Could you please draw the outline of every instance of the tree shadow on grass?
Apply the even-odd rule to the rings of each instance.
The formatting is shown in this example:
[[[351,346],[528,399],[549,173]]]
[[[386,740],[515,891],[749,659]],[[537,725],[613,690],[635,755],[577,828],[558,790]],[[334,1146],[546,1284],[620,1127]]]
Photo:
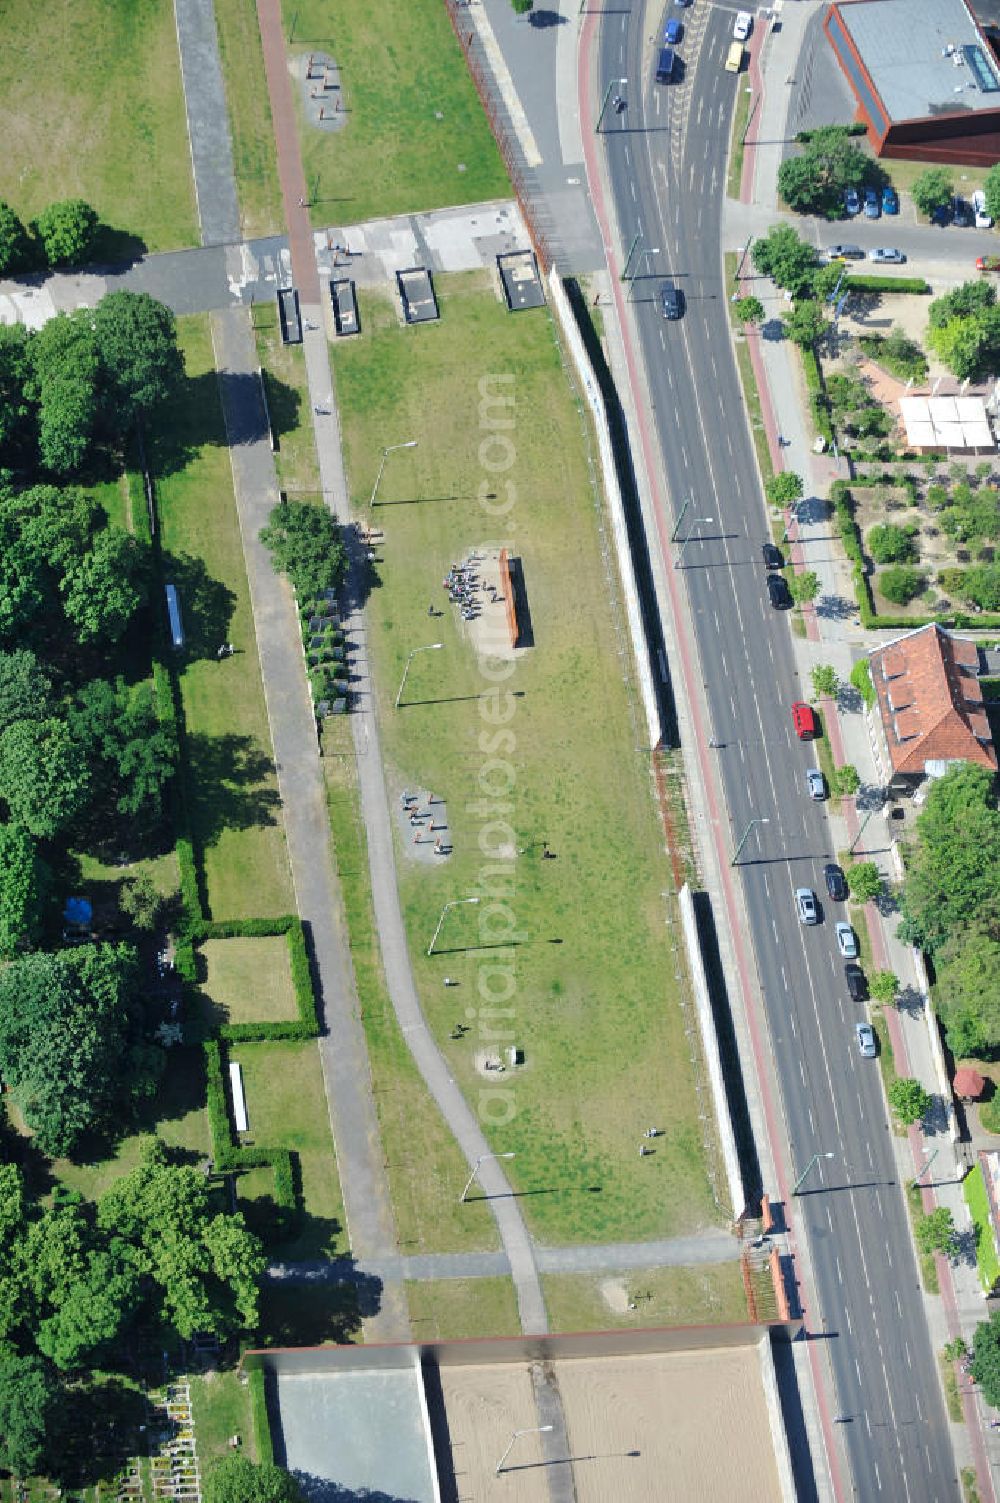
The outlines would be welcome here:
[[[179,1046],[166,1051],[164,1069],[154,1094],[120,1102],[113,1122],[106,1125],[102,1130],[85,1135],[67,1157],[77,1167],[95,1168],[108,1161],[125,1136],[156,1135],[164,1122],[181,1120],[202,1109],[206,1102],[204,1060],[201,1048]],[[196,1163],[202,1156],[199,1152],[179,1148],[172,1150],[178,1162]]]
[[[112,270],[119,272],[139,261],[149,250],[142,237],[132,232],[101,223],[98,228],[88,256],[89,269],[95,271]]]
[[[72,1403],[65,1408],[59,1443],[60,1454],[51,1477],[65,1486],[81,1487],[112,1481],[120,1474],[127,1458],[145,1453],[148,1439],[144,1432],[148,1419],[148,1405],[145,1395],[134,1386],[113,1378],[89,1388],[73,1388]]]
[[[220,644],[227,642],[237,597],[226,584],[210,575],[202,559],[188,554],[166,552],[162,558],[162,575],[165,582],[174,584],[177,590],[184,633],[184,656],[189,659],[216,658]]]
[[[207,446],[228,447],[229,439],[222,413],[218,374],[212,369],[187,378],[182,383],[177,397],[163,405],[146,436],[147,462],[154,478],[175,474],[184,469],[200,448]],[[257,402],[260,407],[259,383],[255,374],[252,379],[257,388]]]
[[[282,436],[296,429],[299,423],[303,403],[301,393],[295,388],[280,380],[271,371],[264,371],[264,378],[271,429],[276,441],[279,445]]]
[[[309,1279],[266,1279],[262,1286],[260,1300],[260,1338],[263,1346],[316,1346],[324,1343],[353,1344],[360,1338],[362,1311],[375,1312],[380,1304],[381,1284],[377,1279],[363,1280],[364,1284],[378,1287],[369,1289],[361,1288],[347,1276],[334,1281],[320,1275]]]
[[[252,737],[231,733],[215,736],[196,732],[185,737],[187,777],[192,806],[191,813],[196,843],[203,848],[214,845],[225,830],[239,831],[275,825],[281,797],[273,784],[274,768],[272,760]]]

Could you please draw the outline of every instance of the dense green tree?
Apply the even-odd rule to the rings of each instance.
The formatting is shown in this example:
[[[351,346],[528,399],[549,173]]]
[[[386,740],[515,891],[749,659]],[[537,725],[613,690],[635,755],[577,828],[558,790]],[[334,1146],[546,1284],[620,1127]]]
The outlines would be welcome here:
[[[31,244],[25,227],[15,211],[6,202],[0,201],[0,276],[7,277],[27,269],[31,261]]]
[[[799,212],[818,213],[832,217],[842,212],[842,197],[845,187],[861,187],[869,165],[868,160],[853,141],[847,128],[839,126],[828,126],[815,129],[799,157],[787,158],[780,166],[778,176],[779,192],[789,207]]]
[[[99,1202],[99,1223],[106,1231],[125,1240],[135,1251],[138,1270],[155,1285],[162,1316],[186,1340],[199,1330],[225,1335],[257,1324],[259,1279],[266,1265],[258,1239],[247,1229],[242,1215],[214,1214],[204,1176],[191,1166],[171,1164],[161,1143],[147,1139],[140,1165],[112,1185]]]
[[[28,1224],[23,1179],[20,1171],[14,1164],[0,1164],[0,1351],[4,1350],[11,1335],[28,1320],[30,1308],[22,1248]]]
[[[917,550],[914,540],[914,528],[885,523],[872,527],[867,534],[866,542],[872,557],[878,564],[915,562],[917,557]]]
[[[987,211],[995,221],[1000,221],[1000,162],[989,169],[984,179],[984,192]]]
[[[79,1204],[51,1207],[29,1225],[21,1256],[26,1271],[28,1292],[33,1303],[32,1327],[39,1351],[63,1371],[72,1371],[94,1362],[118,1337],[141,1303],[140,1278],[126,1247],[118,1242],[102,1245],[106,1239],[95,1231],[89,1213]]]
[[[95,534],[87,551],[68,564],[61,586],[65,613],[82,642],[102,640],[109,643],[118,640],[147,597],[150,573],[149,550],[143,543],[120,528],[108,526]]]
[[[788,339],[803,348],[812,348],[823,336],[829,328],[829,320],[823,304],[813,300],[799,300],[782,320]]]
[[[25,830],[13,825],[0,825],[0,960],[10,960],[21,948],[36,944],[40,935],[45,900],[51,885],[51,875],[48,868],[39,856],[34,838]]]
[[[950,201],[953,193],[953,182],[951,174],[945,169],[932,167],[919,174],[915,180],[911,190],[914,201],[919,211],[926,216],[930,216],[937,208],[945,207]]]
[[[164,900],[148,873],[143,870],[127,880],[122,884],[119,901],[122,912],[140,932],[153,932],[157,927],[163,914]]]
[[[991,373],[1000,357],[1000,309],[996,304],[996,290],[991,282],[982,279],[963,284],[930,305],[928,343],[954,374],[963,379]]]
[[[94,336],[101,367],[105,409],[115,430],[122,433],[138,418],[148,416],[177,390],[184,374],[183,356],[178,346],[174,315],[168,308],[145,293],[118,291],[102,298],[93,314]]]
[[[6,803],[13,819],[32,834],[45,840],[65,831],[86,805],[90,792],[90,775],[64,721],[51,718],[37,721],[17,721],[0,736],[0,796]]]
[[[82,466],[92,446],[98,409],[99,364],[89,310],[84,310],[86,316],[60,313],[34,334],[28,347],[32,376],[26,393],[37,401],[39,408],[38,444],[42,463],[57,475],[70,475]]]
[[[52,687],[49,678],[33,652],[23,647],[10,652],[0,652],[0,733],[17,720],[45,718],[52,705]]]
[[[934,953],[973,923],[980,923],[987,932],[1000,933],[1000,818],[992,794],[992,774],[985,768],[964,763],[933,782],[917,824],[917,839],[906,858],[906,874],[901,897],[904,939]]]
[[[891,1108],[901,1125],[908,1126],[919,1121],[927,1114],[932,1104],[932,1097],[917,1079],[909,1077],[897,1077],[887,1086],[887,1094]]]
[[[347,558],[337,523],[326,507],[285,501],[272,510],[267,524],[259,536],[271,554],[276,568],[288,574],[303,605],[327,589],[334,589],[340,584],[346,568]]]
[[[946,1206],[940,1206],[933,1211],[915,1219],[914,1233],[918,1248],[925,1253],[940,1252],[951,1257],[957,1249],[956,1230],[952,1213]]]
[[[974,920],[963,924],[945,939],[935,953],[937,984],[935,996],[938,1011],[949,1033],[957,1023],[961,1031],[963,1020],[975,1019],[975,1032],[981,1046],[993,1048],[1000,1043],[1000,943],[991,929]],[[962,1051],[980,1055],[983,1047]]]
[[[825,697],[830,698],[836,697],[839,689],[839,682],[836,670],[829,664],[817,664],[812,668],[810,677],[814,697],[819,698]]]
[[[813,601],[820,591],[821,583],[818,575],[813,571],[805,571],[792,574],[789,583],[789,588],[794,602],[799,605]]]
[[[975,1382],[979,1385],[984,1399],[994,1409],[1000,1408],[1000,1311],[995,1311],[988,1321],[977,1324],[973,1340],[973,1357],[970,1366],[970,1373]]]
[[[33,432],[34,406],[28,395],[31,381],[31,363],[29,351],[30,336],[24,325],[0,325],[0,450],[6,450],[11,461],[15,458],[17,447],[26,443]]]
[[[833,775],[833,789],[836,795],[841,797],[852,796],[857,793],[861,783],[860,776],[856,767],[852,764],[845,764],[835,768]]]
[[[849,676],[851,685],[857,690],[866,706],[871,709],[875,704],[877,697],[872,680],[870,664],[867,658],[861,658],[852,668]]]
[[[235,1454],[215,1461],[207,1471],[202,1490],[205,1503],[304,1503],[302,1489],[293,1475],[271,1463],[255,1463],[246,1456]]]
[[[966,318],[986,311],[996,305],[996,289],[990,281],[976,280],[963,283],[930,304],[929,313],[929,323],[932,328],[943,327],[956,319]]]
[[[925,589],[925,576],[916,568],[906,565],[894,565],[879,572],[877,576],[877,586],[886,600],[899,605],[906,605]]]
[[[899,978],[890,970],[880,970],[873,973],[869,979],[869,990],[873,1000],[883,1005],[890,1005],[894,1003],[900,989]]]
[[[793,471],[781,471],[770,477],[765,484],[767,498],[771,504],[777,507],[791,506],[801,498],[804,492],[803,478]]]
[[[39,953],[19,958],[0,972],[0,1072],[8,1083],[41,1150],[54,1156],[71,1152],[85,1134],[119,1126],[130,1102],[155,1090],[162,1063],[162,1053],[146,1043],[141,1032],[144,1020],[138,993],[138,966],[135,952],[129,946],[86,945],[52,954]]]
[[[812,289],[813,278],[816,268],[816,253],[813,247],[801,239],[790,225],[781,224],[770,227],[767,236],[754,240],[751,253],[754,266],[758,272],[774,281],[777,286],[788,289],[796,297],[807,297]]]
[[[0,1465],[22,1477],[32,1477],[60,1460],[60,1437],[63,1429],[62,1418],[68,1399],[48,1364],[35,1355],[21,1356],[0,1347]]]
[[[78,198],[52,203],[38,216],[35,227],[48,264],[53,267],[82,264],[93,247],[99,223],[97,214],[91,206]]]
[[[760,324],[765,316],[764,306],[760,299],[754,296],[747,296],[737,299],[734,305],[734,313],[739,323],[744,326]]]
[[[162,818],[165,792],[175,768],[176,748],[173,734],[161,725],[156,714],[150,685],[144,682],[130,688],[121,678],[114,684],[99,679],[88,682],[77,693],[68,716],[69,728],[82,760],[90,770],[95,806],[109,806],[151,828]]]
[[[985,610],[994,611],[1000,610],[1000,566],[993,564],[974,565],[966,570],[962,584],[962,598]]]
[[[847,867],[845,874],[851,896],[857,903],[868,903],[878,898],[882,891],[883,883],[877,864],[871,861],[865,862],[854,862]]]

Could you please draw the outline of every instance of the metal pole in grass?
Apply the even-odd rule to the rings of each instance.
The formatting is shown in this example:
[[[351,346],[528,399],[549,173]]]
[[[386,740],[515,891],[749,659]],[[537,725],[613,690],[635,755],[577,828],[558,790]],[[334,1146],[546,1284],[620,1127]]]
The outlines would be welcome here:
[[[417,654],[428,651],[440,650],[444,644],[439,642],[434,644],[430,644],[411,650],[408,656],[399,687],[395,700],[394,708],[399,709],[410,666],[413,659]]]
[[[369,502],[370,507],[374,506],[388,455],[393,452],[404,449],[410,449],[417,446],[418,441],[414,440],[399,443],[382,448],[380,464]]]
[[[477,895],[446,902],[442,910],[432,938],[426,952],[428,956],[432,954],[446,916],[450,909],[465,904],[477,904],[481,901]]]
[[[474,1167],[466,1183],[460,1198],[460,1203],[466,1203],[468,1192],[477,1176],[482,1163],[487,1160],[510,1159],[515,1157],[515,1151],[509,1151],[501,1153],[481,1155],[477,1157]]]

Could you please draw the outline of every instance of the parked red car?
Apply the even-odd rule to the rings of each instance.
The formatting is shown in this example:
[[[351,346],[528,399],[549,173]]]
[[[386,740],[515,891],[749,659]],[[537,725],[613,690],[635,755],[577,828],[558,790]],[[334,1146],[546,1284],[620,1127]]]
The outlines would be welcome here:
[[[979,256],[976,262],[976,269],[980,271],[1000,271],[1000,256],[995,255]]]
[[[808,704],[797,702],[792,705],[793,722],[797,736],[801,740],[813,739],[817,736],[818,728],[815,713]]]

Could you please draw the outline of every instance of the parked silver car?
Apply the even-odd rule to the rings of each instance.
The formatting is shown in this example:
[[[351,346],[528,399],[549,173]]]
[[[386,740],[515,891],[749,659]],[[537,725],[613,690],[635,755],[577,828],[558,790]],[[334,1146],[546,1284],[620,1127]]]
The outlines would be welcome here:
[[[811,889],[803,887],[795,890],[795,901],[797,913],[801,923],[805,925],[814,925],[818,923],[818,909],[815,894]]]
[[[875,248],[868,251],[868,259],[874,263],[885,264],[903,264],[906,260],[905,254],[897,248]]]
[[[858,1023],[855,1027],[858,1048],[863,1057],[874,1058],[877,1052],[876,1038],[872,1026],[867,1023]]]
[[[842,957],[849,960],[857,958],[858,950],[856,935],[851,925],[844,921],[838,921],[835,926],[836,939],[839,950]]]
[[[818,768],[809,768],[806,772],[806,781],[808,794],[811,799],[819,801],[826,798],[826,786],[822,771]]]

